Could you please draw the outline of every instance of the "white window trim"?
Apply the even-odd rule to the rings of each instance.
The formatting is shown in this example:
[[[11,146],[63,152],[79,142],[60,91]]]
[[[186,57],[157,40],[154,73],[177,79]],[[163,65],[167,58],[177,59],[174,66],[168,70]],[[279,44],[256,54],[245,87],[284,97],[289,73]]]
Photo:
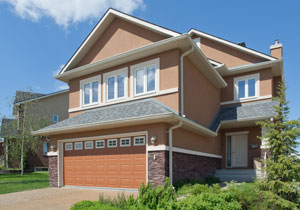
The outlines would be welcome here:
[[[260,83],[259,73],[256,74],[248,75],[240,77],[238,77],[234,78],[234,99],[237,101],[242,101],[251,99],[255,99],[259,97],[260,97],[260,87],[259,83]],[[248,80],[250,79],[254,79],[256,80],[255,85],[255,96],[248,97]],[[238,82],[240,81],[244,81],[245,79],[245,98],[238,98]]]
[[[96,140],[95,145],[95,146],[97,149],[100,148],[105,148],[105,140]],[[103,142],[103,146],[101,147],[102,146],[97,146],[98,141],[99,142]]]
[[[127,138],[120,138],[120,147],[130,147],[131,145],[131,138],[129,137]],[[122,145],[122,140],[128,140],[129,138],[129,144],[127,145]]]
[[[93,106],[97,105],[101,103],[101,75],[99,75],[97,76],[92,77],[82,80],[80,80],[80,106],[82,107],[86,107]],[[90,89],[90,102],[92,103],[86,104],[84,104],[84,95],[83,97],[84,91],[84,84],[86,84],[89,83],[91,84]],[[92,84],[94,82],[95,82],[98,81],[98,102],[92,102]]]
[[[201,38],[199,37],[195,38],[193,40],[200,49],[201,47]]]
[[[52,121],[55,123],[59,122],[59,118],[58,114],[53,114]],[[57,116],[57,121],[54,120],[54,117]]]
[[[145,136],[138,136],[134,137],[134,146],[141,146],[145,145],[145,140],[146,142]],[[136,144],[136,141],[135,140],[140,138],[143,138],[144,139],[144,143],[142,144]]]
[[[126,67],[121,69],[112,71],[113,72],[105,73],[103,76],[103,85],[104,101],[106,102],[110,102],[115,101],[122,100],[128,97],[128,68]],[[118,92],[117,85],[117,76],[123,74],[125,75],[124,84],[124,97],[117,97]],[[107,79],[111,77],[115,77],[114,91],[115,97],[116,98],[108,100],[108,94]]]
[[[85,149],[93,149],[94,147],[94,141],[85,141]],[[92,147],[87,147],[87,143],[89,143],[92,142]]]
[[[65,151],[69,151],[73,150],[73,143],[65,143]],[[67,145],[71,145],[70,149],[67,149]]]
[[[137,97],[145,95],[149,95],[154,94],[160,91],[160,60],[161,59],[157,58],[155,59],[154,59],[144,62],[130,66],[130,82],[131,86],[130,91],[130,97]],[[136,71],[141,69],[143,68],[145,68],[155,65],[156,70],[155,73],[155,89],[154,91],[146,92],[147,86],[144,87],[145,89],[144,93],[136,94],[135,95],[136,89],[135,85],[136,81]],[[144,82],[145,84],[145,81]]]
[[[75,142],[74,145],[74,149],[77,150],[82,150],[83,148],[83,142]],[[76,148],[76,145],[81,145],[81,148]]]
[[[109,148],[117,147],[118,146],[117,143],[118,142],[117,139],[109,139],[107,145],[108,149]],[[116,145],[114,146],[110,146],[109,143],[113,141],[117,142],[116,143]]]

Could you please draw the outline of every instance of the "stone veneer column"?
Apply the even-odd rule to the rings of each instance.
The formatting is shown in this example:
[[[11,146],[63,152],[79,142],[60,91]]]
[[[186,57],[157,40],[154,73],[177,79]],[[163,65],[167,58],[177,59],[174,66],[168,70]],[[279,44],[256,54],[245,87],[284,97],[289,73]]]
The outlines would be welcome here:
[[[48,155],[49,157],[48,156],[49,162],[49,182],[50,186],[57,187],[58,187],[58,169],[57,154],[51,154],[53,155]]]
[[[168,164],[168,157],[169,159],[168,151],[149,151],[148,154],[148,182],[150,182],[155,186],[163,184],[165,180],[169,173],[168,172],[169,169]]]

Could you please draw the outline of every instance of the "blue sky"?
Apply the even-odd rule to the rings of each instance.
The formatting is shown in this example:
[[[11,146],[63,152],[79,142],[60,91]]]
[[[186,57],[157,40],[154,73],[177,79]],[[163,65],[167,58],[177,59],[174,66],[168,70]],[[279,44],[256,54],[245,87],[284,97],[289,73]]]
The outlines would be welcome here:
[[[290,118],[294,119],[300,117],[300,100],[299,96],[300,86],[299,82],[300,72],[298,63],[300,59],[300,24],[300,1],[262,1],[256,0],[248,1],[232,0],[191,1],[125,0],[119,1],[113,0],[109,3],[103,0],[88,0],[75,4],[70,0],[59,1],[49,0],[27,0],[23,1],[17,0],[0,0],[0,59],[1,63],[0,102],[0,114],[11,117],[11,111],[7,105],[13,96],[16,90],[26,90],[31,89],[36,92],[47,93],[57,91],[65,87],[64,83],[54,80],[53,76],[62,65],[66,63],[106,10],[110,6],[129,13],[146,20],[179,32],[186,32],[192,27],[237,43],[245,41],[248,47],[268,54],[270,45],[278,38],[283,45],[285,64],[285,77],[289,87],[288,94],[291,109]]]

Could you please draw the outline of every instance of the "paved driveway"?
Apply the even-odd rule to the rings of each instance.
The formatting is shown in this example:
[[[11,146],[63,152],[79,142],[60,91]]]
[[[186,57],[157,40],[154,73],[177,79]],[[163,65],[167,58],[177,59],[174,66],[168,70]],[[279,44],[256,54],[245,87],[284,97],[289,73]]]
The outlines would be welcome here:
[[[99,194],[102,193],[108,197],[115,197],[123,191],[114,191],[93,189],[65,188],[43,188],[45,189],[32,190],[20,192],[5,194],[0,196],[0,209],[3,210],[9,209],[14,210],[18,209],[23,210],[27,210],[53,209],[57,210],[64,209],[69,209],[75,203],[79,201],[86,200],[98,200]],[[126,191],[128,192],[124,192],[127,197],[131,194],[137,194],[137,193]]]

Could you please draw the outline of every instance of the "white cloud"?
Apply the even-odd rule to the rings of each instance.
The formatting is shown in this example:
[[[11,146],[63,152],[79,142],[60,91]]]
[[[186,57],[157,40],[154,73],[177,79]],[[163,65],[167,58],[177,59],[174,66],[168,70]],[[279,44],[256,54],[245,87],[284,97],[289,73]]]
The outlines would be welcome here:
[[[60,91],[58,90],[64,90],[69,88],[68,84],[61,84],[59,85],[60,84],[56,85],[55,89],[56,87],[56,90]]]
[[[0,0],[9,3],[13,6],[14,12],[22,18],[29,19],[33,21],[39,21],[43,17],[48,17],[53,18],[56,23],[57,24],[66,28],[72,23],[76,23],[101,17],[106,10],[110,7],[117,9],[126,13],[131,13],[135,10],[139,8],[144,8],[144,4],[143,0]]]

